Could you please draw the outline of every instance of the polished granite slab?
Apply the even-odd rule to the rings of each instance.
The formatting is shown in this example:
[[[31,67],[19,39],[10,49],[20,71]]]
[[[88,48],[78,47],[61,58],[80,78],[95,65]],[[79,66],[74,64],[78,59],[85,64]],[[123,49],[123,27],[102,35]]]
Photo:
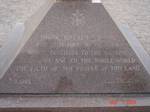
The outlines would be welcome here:
[[[146,70],[135,53],[130,46],[123,35],[120,31],[107,12],[102,4],[93,4],[89,2],[81,1],[75,1],[65,2],[67,1],[54,4],[31,37],[28,41],[4,76],[0,81],[0,93],[27,93],[36,94],[69,93],[73,93],[77,94],[82,93],[90,93],[88,94],[97,93],[150,93],[150,74]]]

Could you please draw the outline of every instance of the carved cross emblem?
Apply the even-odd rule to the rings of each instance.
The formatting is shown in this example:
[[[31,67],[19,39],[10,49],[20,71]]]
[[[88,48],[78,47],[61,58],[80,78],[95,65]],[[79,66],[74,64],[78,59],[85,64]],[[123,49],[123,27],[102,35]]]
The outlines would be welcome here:
[[[71,19],[72,21],[72,25],[78,26],[86,24],[85,23],[85,17],[83,13],[82,13],[78,10],[76,10],[74,14],[73,12]]]

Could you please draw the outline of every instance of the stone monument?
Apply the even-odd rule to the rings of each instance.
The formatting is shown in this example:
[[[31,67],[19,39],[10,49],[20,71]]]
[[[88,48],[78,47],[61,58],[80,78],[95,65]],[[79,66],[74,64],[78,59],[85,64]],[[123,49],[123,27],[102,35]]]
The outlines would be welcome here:
[[[110,95],[116,94],[120,96],[125,95],[138,94],[142,95],[150,92],[150,76],[149,65],[144,62],[145,56],[141,57],[137,51],[141,49],[132,45],[112,19],[103,6],[104,5],[95,0],[92,2],[88,0],[64,0],[62,1],[57,1],[48,12],[35,31],[25,45],[21,50],[9,68],[0,81],[0,94],[19,95],[61,95],[74,95],[89,95],[89,97],[93,95],[100,95],[104,94],[112,96]]]

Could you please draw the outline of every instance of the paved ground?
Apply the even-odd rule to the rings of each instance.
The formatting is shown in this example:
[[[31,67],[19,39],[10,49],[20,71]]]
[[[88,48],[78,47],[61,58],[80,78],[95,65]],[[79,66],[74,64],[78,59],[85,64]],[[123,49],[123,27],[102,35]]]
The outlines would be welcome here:
[[[7,38],[8,31],[9,32],[10,32],[14,25],[18,22],[22,22],[26,21],[38,8],[47,0],[0,0],[0,46],[2,42],[3,43]]]
[[[150,0],[103,0],[103,2],[105,6],[115,20],[119,23],[128,24],[137,37],[141,42],[145,48],[149,53],[150,55],[150,31],[149,33],[150,26]],[[20,21],[24,21],[23,22],[26,20],[43,4],[46,0],[0,0],[0,43],[4,43],[2,42],[7,39],[7,33],[12,29],[14,24]]]

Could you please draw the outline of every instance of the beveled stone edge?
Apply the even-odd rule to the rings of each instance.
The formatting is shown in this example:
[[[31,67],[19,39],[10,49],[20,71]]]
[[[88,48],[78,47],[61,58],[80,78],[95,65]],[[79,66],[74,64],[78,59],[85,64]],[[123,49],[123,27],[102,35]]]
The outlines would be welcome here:
[[[25,30],[25,27],[23,23],[17,23],[12,31],[9,35],[8,38],[9,38],[6,44],[4,44],[2,48],[0,50],[1,54],[0,52],[0,79],[2,79],[5,73],[12,62],[14,57],[15,57],[18,51],[17,47],[18,48],[19,47],[21,39],[21,36],[22,38]]]
[[[124,97],[120,96],[116,97],[112,96],[99,96],[101,95],[94,96],[90,95],[92,96],[12,96],[6,96],[0,97],[0,109],[3,108],[58,108],[65,107],[69,108],[69,107],[73,108],[77,108],[82,107],[80,108],[95,107],[137,107],[150,106],[150,97],[142,97],[144,96],[138,97]],[[116,101],[119,103],[115,104],[111,104],[111,101]],[[132,101],[136,104],[128,104],[129,101]]]
[[[136,37],[131,31],[128,25],[123,25],[119,27],[120,30],[128,42],[131,47],[138,57],[143,65],[147,71],[150,76],[150,57],[146,51],[143,47],[141,43],[140,42]]]
[[[46,3],[43,4],[29,19],[24,23],[17,23],[13,30],[9,35],[9,39],[11,39],[5,44],[3,46],[0,50],[0,52],[3,52],[0,55],[0,79],[2,79],[5,74],[6,70],[7,71],[11,64],[19,53],[20,51],[27,41],[31,36],[34,31],[40,23],[53,4],[54,2],[55,4],[56,0],[47,0]]]

